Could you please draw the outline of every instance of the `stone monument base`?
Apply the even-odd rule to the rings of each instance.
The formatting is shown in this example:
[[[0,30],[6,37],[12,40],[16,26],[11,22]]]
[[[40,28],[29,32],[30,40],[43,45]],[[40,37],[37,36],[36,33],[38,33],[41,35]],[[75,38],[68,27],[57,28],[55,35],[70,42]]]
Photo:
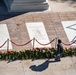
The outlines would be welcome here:
[[[30,11],[34,11],[47,10],[49,7],[48,2],[47,4],[46,0],[3,0],[5,3],[7,7],[9,12],[13,12],[11,11],[16,12],[21,12]]]

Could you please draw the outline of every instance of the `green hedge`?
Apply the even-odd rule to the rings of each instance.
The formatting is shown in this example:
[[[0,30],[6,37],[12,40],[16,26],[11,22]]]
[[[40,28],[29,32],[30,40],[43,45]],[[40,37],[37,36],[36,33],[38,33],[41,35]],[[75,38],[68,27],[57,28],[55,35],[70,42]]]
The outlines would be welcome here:
[[[10,51],[4,52],[0,52],[0,60],[20,60],[31,59],[35,58],[36,59],[41,59],[50,58],[48,59],[53,58],[57,57],[56,56],[56,51],[58,51],[54,48],[47,48],[49,49],[43,48],[37,48],[33,50],[27,50],[16,52],[18,51]],[[72,56],[76,56],[76,48],[68,48],[70,49],[65,49],[61,56],[61,57]]]

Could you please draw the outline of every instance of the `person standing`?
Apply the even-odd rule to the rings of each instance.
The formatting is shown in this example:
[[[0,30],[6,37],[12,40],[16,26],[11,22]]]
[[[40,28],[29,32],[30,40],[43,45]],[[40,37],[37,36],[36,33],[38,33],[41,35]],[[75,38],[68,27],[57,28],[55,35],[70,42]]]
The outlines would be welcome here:
[[[57,50],[56,56],[55,60],[57,61],[61,61],[60,58],[60,57],[64,50],[63,47],[61,39],[58,39]]]

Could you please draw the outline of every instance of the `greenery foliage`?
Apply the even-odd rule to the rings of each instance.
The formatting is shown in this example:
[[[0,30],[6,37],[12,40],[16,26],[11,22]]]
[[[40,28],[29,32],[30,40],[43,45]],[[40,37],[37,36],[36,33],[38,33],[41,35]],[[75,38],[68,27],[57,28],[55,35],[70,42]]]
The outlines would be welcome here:
[[[58,51],[54,48],[47,48],[49,49],[45,48],[37,48],[33,50],[29,50],[15,51],[12,50],[11,52],[10,50],[6,52],[1,52],[0,50],[0,60],[20,60],[31,59],[35,59],[33,58],[37,59],[41,59],[50,58],[48,59],[53,58],[57,57],[56,56],[56,51]],[[61,55],[61,57],[72,56],[76,56],[76,48],[71,48],[67,49],[68,48],[64,49],[64,51]]]

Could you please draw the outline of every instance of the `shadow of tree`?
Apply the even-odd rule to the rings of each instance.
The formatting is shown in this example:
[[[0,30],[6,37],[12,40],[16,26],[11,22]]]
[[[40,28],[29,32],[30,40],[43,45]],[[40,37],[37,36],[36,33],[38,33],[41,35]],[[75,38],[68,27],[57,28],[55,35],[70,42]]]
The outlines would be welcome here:
[[[39,65],[38,66],[34,65],[30,66],[29,68],[34,71],[39,71],[39,72],[43,71],[48,68],[50,62],[51,63],[58,62],[54,60],[55,61],[49,61],[49,59],[46,60],[46,61]]]

